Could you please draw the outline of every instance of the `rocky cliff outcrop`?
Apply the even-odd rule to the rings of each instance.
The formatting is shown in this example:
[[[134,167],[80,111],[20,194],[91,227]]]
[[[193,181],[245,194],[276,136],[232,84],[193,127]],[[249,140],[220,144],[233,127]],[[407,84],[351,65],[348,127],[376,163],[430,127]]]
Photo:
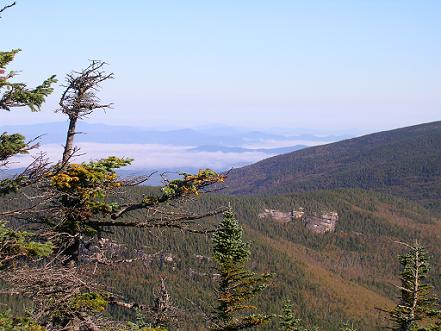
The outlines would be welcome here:
[[[327,212],[320,215],[316,215],[308,216],[303,219],[303,222],[308,229],[316,233],[320,233],[335,232],[336,224],[339,218],[338,212]]]
[[[337,212],[328,212],[316,213],[309,215],[305,214],[303,208],[299,208],[298,210],[294,210],[287,212],[271,209],[266,209],[257,216],[260,218],[269,218],[275,221],[284,223],[295,222],[301,222],[312,232],[321,234],[329,232],[334,232],[336,227],[339,216]]]
[[[304,217],[304,213],[302,208],[301,208],[297,211],[298,210],[293,210],[289,212],[285,212],[277,210],[271,209],[264,209],[264,211],[257,216],[260,218],[270,218],[276,221],[284,222],[288,222],[296,220],[300,220]]]

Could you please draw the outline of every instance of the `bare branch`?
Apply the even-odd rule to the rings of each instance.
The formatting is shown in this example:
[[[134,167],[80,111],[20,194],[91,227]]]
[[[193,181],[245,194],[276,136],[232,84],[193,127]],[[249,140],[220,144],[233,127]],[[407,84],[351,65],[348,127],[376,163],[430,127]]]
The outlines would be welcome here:
[[[97,95],[101,83],[109,79],[113,79],[114,73],[107,74],[103,69],[106,63],[98,60],[92,60],[89,66],[85,69],[81,71],[75,71],[67,75],[65,89],[60,99],[59,103],[60,107],[57,111],[61,112],[67,115],[69,119],[69,126],[66,138],[66,142],[63,155],[63,163],[66,163],[69,157],[72,153],[74,136],[77,134],[76,129],[77,121],[88,116],[98,109],[107,109],[111,107],[111,104],[102,104],[100,99]]]
[[[0,14],[7,10],[8,9],[16,5],[16,4],[15,0],[14,2],[8,5],[3,6],[0,10]],[[1,19],[1,15],[0,17]]]
[[[200,230],[194,229],[189,227],[188,221],[198,220],[212,216],[218,215],[226,211],[228,209],[224,207],[202,214],[188,214],[180,216],[174,218],[169,216],[163,216],[157,219],[152,219],[148,221],[142,222],[136,222],[115,220],[109,221],[88,221],[86,224],[93,227],[101,226],[118,227],[124,227],[147,228],[159,228],[163,227],[180,229],[188,232],[195,233],[209,233],[214,231],[212,230]]]

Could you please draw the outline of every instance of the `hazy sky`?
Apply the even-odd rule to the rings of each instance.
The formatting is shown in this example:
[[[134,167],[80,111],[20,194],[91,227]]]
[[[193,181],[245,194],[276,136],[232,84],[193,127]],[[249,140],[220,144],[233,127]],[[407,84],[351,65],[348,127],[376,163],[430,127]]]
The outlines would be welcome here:
[[[149,127],[159,125],[187,126],[211,123],[220,123],[259,128],[264,126],[322,128],[334,126],[339,130],[357,129],[371,131],[437,120],[441,120],[441,1],[389,0],[218,0],[103,1],[18,0],[17,6],[4,14],[0,22],[1,49],[23,48],[12,69],[21,70],[20,80],[36,83],[55,72],[62,81],[66,72],[86,66],[89,58],[106,60],[117,78],[103,86],[102,100],[114,102],[114,109],[105,115],[95,115],[90,119],[95,122],[122,123]],[[0,113],[0,124],[32,123],[64,119],[51,113],[56,106],[60,90],[56,92],[39,115],[20,110],[9,114]]]

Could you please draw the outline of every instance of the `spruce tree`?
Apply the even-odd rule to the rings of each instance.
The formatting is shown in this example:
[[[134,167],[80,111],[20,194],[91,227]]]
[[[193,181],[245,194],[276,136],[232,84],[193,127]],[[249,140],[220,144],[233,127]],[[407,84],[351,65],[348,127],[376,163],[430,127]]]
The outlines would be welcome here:
[[[213,246],[214,250],[213,257],[217,264],[217,269],[220,275],[218,294],[218,305],[213,315],[211,329],[226,331],[240,330],[259,326],[269,321],[271,317],[261,313],[253,314],[249,312],[258,308],[249,302],[259,293],[266,288],[270,274],[257,274],[249,270],[247,266],[250,256],[249,244],[243,241],[243,232],[231,208],[223,214],[223,219],[213,237]]]
[[[318,326],[311,326],[309,327],[305,326],[304,322],[294,314],[292,302],[288,300],[283,307],[282,314],[277,316],[280,320],[279,325],[279,330],[284,331],[319,331]],[[343,329],[340,331],[355,331],[357,330],[351,329]]]
[[[302,321],[294,315],[292,302],[288,301],[288,303],[287,301],[283,307],[283,309],[282,314],[278,316],[281,321],[280,324],[280,330],[283,331],[308,331],[307,329],[302,326]]]
[[[437,299],[432,293],[432,286],[428,283],[427,278],[430,268],[428,254],[422,245],[416,241],[413,245],[404,244],[411,250],[407,253],[399,256],[399,261],[403,269],[400,274],[401,286],[398,287],[401,292],[400,302],[390,313],[390,317],[394,324],[394,330],[398,331],[429,330],[437,330],[437,327],[432,326],[428,326],[433,319],[440,316],[441,312],[437,306]]]

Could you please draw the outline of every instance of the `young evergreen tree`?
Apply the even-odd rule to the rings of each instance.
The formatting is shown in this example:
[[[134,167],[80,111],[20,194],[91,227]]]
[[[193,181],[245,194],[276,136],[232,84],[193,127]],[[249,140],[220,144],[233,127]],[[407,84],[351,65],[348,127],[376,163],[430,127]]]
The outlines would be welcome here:
[[[410,249],[408,253],[399,256],[399,261],[403,269],[400,274],[401,286],[398,287],[401,292],[400,302],[390,313],[390,317],[394,324],[394,330],[399,331],[408,331],[439,330],[439,327],[433,326],[426,326],[434,322],[434,319],[440,316],[441,312],[437,304],[437,300],[432,291],[432,286],[428,283],[427,278],[430,268],[428,254],[422,245],[416,241],[413,245],[404,244]]]
[[[354,324],[349,322],[345,322],[344,324],[343,322],[342,329],[341,327],[340,331],[358,331],[358,330],[354,325]]]
[[[283,331],[307,331],[307,329],[302,326],[302,321],[294,315],[292,302],[288,301],[288,303],[287,301],[283,307],[283,309],[282,314],[278,316],[281,321],[280,324],[280,330]]]
[[[230,208],[229,210],[224,213],[222,221],[213,236],[213,246],[214,250],[213,257],[217,264],[217,269],[220,275],[220,279],[218,292],[218,306],[213,314],[211,330],[228,331],[240,330],[259,326],[269,321],[271,316],[261,313],[253,314],[249,312],[258,308],[249,302],[259,293],[267,287],[268,279],[272,276],[269,274],[263,274],[259,275],[249,270],[247,266],[250,256],[249,244],[243,241],[243,231]]]

